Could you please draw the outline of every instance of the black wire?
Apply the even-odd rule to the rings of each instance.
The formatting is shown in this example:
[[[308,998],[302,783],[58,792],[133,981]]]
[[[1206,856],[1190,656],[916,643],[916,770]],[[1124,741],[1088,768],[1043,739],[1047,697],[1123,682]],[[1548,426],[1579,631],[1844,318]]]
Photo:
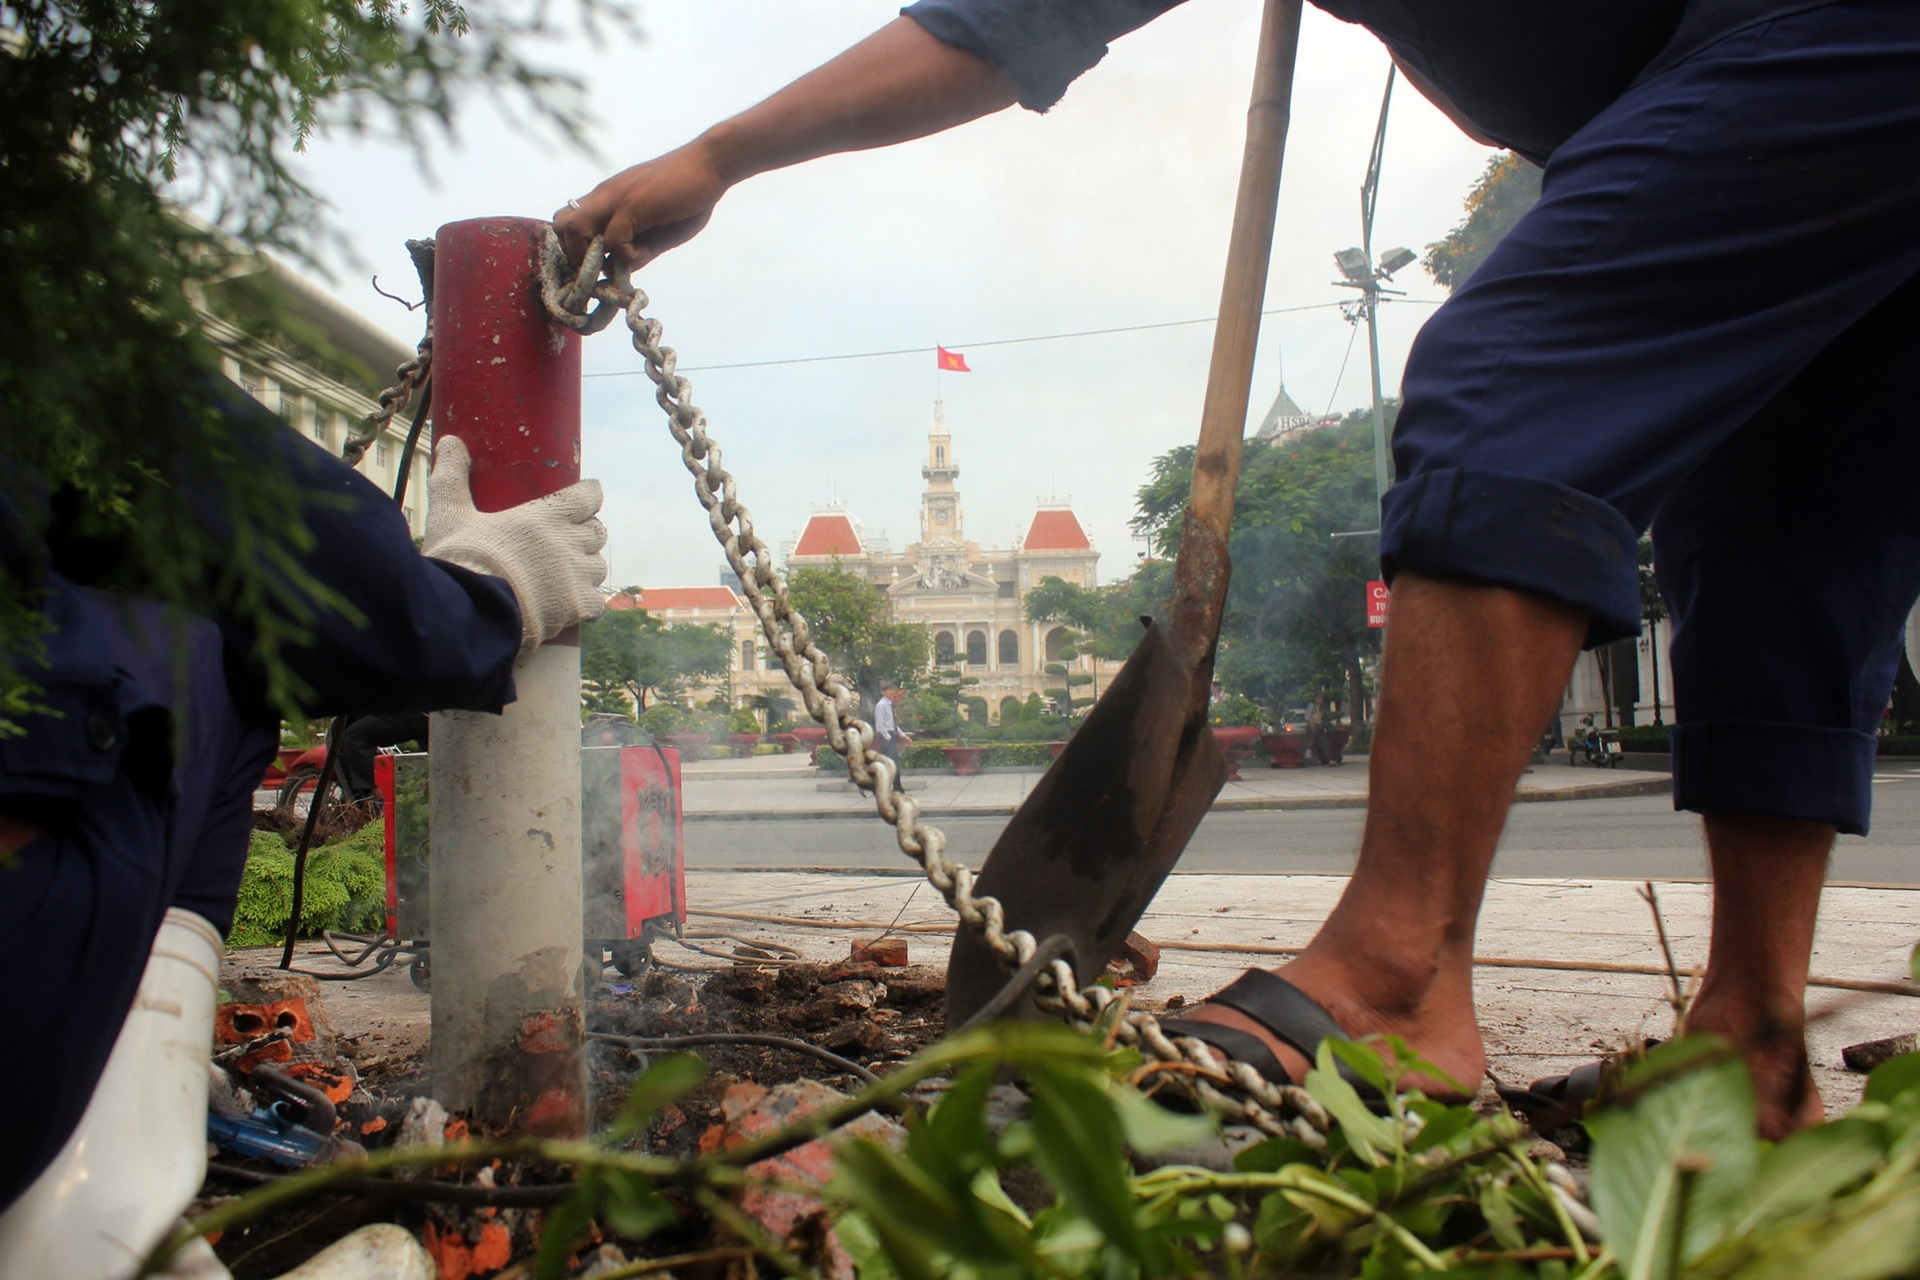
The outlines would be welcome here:
[[[562,1201],[578,1189],[575,1182],[502,1187],[489,1187],[441,1181],[370,1177],[352,1177],[334,1182],[321,1189],[320,1194],[361,1196],[393,1201],[422,1200],[472,1207],[546,1207]],[[290,1176],[217,1161],[208,1161],[208,1174],[253,1186],[273,1185]]]
[[[430,371],[420,391],[420,399],[413,415],[400,460],[393,497],[394,504],[403,506],[416,446],[421,435],[431,402],[433,383]]]
[[[327,734],[327,754],[321,768],[294,861],[291,906],[280,965],[281,970],[290,970],[303,906],[305,870],[312,839],[335,771],[339,742],[346,720],[345,714],[334,717]]]
[[[666,1050],[698,1047],[704,1045],[745,1045],[783,1049],[807,1055],[855,1076],[867,1083],[877,1083],[880,1077],[870,1069],[819,1046],[800,1040],[769,1034],[741,1033],[711,1033],[665,1037],[629,1037],[600,1032],[587,1032],[587,1039],[641,1051]]]

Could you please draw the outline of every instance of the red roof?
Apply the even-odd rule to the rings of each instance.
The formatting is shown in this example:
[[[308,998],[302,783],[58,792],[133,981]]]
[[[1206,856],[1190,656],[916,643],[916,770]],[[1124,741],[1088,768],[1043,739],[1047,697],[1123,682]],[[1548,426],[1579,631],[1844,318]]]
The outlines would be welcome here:
[[[850,518],[841,513],[820,513],[812,516],[791,554],[796,557],[859,556],[865,553]]]
[[[1040,551],[1091,550],[1090,540],[1071,509],[1042,509],[1036,511],[1022,547],[1027,551]]]
[[[650,588],[642,590],[638,596],[622,591],[609,598],[608,607],[615,610],[638,608],[654,614],[668,610],[705,609],[733,609],[742,603],[732,588],[722,585],[708,586]]]

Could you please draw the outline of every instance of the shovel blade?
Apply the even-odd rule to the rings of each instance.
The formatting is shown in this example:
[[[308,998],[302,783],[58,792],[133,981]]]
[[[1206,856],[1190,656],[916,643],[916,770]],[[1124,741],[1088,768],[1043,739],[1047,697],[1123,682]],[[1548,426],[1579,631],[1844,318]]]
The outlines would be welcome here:
[[[1150,623],[1140,643],[1071,741],[1010,821],[982,867],[975,891],[1001,901],[1009,930],[1025,929],[1042,941],[1057,933],[1071,940],[1076,973],[1083,986],[1099,974],[1144,912],[1225,782],[1226,760],[1201,716],[1193,716],[1195,670],[1177,656],[1179,648],[1159,626]],[[1008,976],[992,953],[963,927],[956,937],[947,974],[947,1025],[958,1026],[1000,992]],[[1022,1001],[1015,1016],[1038,1016],[1029,1001]]]

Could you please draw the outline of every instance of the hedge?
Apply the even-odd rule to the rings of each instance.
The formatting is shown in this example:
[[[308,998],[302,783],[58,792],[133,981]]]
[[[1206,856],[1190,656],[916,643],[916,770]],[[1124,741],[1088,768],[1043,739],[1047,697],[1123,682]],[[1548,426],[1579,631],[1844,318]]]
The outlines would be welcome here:
[[[354,833],[310,851],[304,885],[300,937],[312,937],[327,929],[377,933],[385,927],[384,825],[373,820]],[[233,926],[226,942],[231,947],[271,946],[282,942],[292,902],[293,852],[280,834],[255,830],[252,836],[239,892]]]

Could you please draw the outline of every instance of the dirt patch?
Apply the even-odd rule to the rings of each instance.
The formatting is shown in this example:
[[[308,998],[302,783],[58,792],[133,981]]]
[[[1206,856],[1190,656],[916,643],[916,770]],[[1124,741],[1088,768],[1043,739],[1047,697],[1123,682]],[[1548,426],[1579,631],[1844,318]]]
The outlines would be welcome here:
[[[654,967],[630,980],[604,984],[588,1001],[589,1031],[644,1039],[742,1033],[777,1036],[814,1046],[880,1073],[936,1041],[943,1031],[944,973],[931,965],[894,968],[843,962],[746,965],[695,972]],[[394,1221],[429,1242],[438,1256],[491,1257],[481,1242],[499,1242],[505,1227],[513,1259],[525,1259],[544,1219],[540,1209],[372,1202],[364,1194],[323,1197],[228,1233],[215,1248],[239,1280],[273,1276],[364,1221]],[[730,1088],[745,1083],[771,1087],[805,1078],[851,1093],[864,1083],[858,1074],[792,1048],[722,1044],[688,1048],[707,1063],[710,1073],[694,1091],[665,1110],[635,1146],[664,1155],[691,1155],[708,1132],[725,1121],[720,1101]],[[396,1139],[412,1099],[428,1091],[426,1053],[419,1047],[365,1037],[343,1041],[342,1051],[361,1060],[360,1086],[352,1105],[341,1108],[343,1133],[375,1151]],[[602,1126],[616,1114],[651,1052],[596,1040],[589,1045],[595,1123]],[[209,1200],[242,1192],[272,1168],[222,1153],[203,1193]],[[530,1186],[564,1176],[557,1170],[498,1165],[457,1175],[466,1186]],[[712,1239],[708,1224],[692,1213],[630,1256],[673,1253]],[[474,1243],[465,1255],[446,1243],[454,1238]],[[495,1273],[490,1265],[461,1273],[478,1277]]]

